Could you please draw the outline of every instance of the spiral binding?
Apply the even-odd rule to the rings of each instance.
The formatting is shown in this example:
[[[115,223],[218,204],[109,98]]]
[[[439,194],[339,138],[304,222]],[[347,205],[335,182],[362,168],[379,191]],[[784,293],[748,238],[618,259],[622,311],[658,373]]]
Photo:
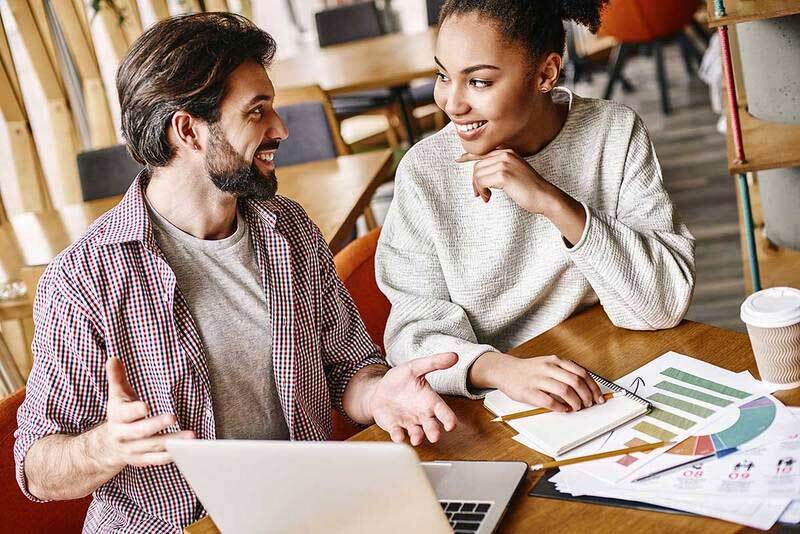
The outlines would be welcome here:
[[[637,402],[639,402],[645,405],[651,410],[652,406],[648,401],[619,385],[590,371],[589,372],[590,376],[599,384],[616,393],[623,393],[623,395]]]

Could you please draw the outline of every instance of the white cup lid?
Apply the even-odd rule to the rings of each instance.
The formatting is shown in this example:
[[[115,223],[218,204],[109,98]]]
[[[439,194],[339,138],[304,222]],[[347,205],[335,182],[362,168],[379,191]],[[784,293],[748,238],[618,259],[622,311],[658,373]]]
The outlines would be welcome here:
[[[740,316],[742,320],[749,325],[764,328],[777,328],[789,326],[800,322],[800,290],[788,287],[775,287],[762,290],[749,296],[741,305]]]

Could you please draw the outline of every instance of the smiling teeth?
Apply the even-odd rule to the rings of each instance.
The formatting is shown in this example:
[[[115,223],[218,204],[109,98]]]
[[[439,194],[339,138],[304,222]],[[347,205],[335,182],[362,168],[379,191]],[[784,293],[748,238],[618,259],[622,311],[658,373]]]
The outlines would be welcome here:
[[[456,124],[457,131],[466,132],[471,131],[484,125],[488,121],[480,121],[476,122],[460,125],[462,124]]]
[[[256,157],[261,160],[264,161],[272,161],[274,158],[274,153],[262,154],[264,153],[260,154],[257,154]]]

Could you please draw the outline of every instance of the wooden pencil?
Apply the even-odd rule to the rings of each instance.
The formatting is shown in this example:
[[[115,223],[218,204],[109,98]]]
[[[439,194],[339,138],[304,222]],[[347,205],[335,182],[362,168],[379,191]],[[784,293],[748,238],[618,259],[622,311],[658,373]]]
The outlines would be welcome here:
[[[652,450],[666,446],[673,445],[674,442],[659,442],[647,444],[610,451],[572,458],[558,461],[554,461],[531,465],[529,470],[534,471],[543,470],[566,465],[591,461],[638,452],[643,452]]]
[[[513,420],[551,412],[552,410],[545,408],[537,408],[535,409],[527,410],[496,417],[492,422],[505,422]],[[624,392],[609,392],[602,395],[606,401],[617,396],[625,396]]]

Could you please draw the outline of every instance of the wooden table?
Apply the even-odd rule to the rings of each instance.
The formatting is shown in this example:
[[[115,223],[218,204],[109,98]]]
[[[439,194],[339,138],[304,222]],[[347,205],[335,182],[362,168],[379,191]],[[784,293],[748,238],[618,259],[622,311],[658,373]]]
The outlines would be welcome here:
[[[349,92],[405,85],[415,79],[429,77],[435,75],[434,53],[437,30],[433,28],[421,33],[413,34],[396,33],[323,48],[304,48],[296,56],[275,62],[270,69],[270,76],[277,89],[278,99],[281,87],[296,87],[316,84],[332,96]]]
[[[279,193],[299,202],[318,226],[333,251],[337,252],[352,232],[356,221],[379,184],[388,179],[392,164],[392,152],[387,149],[278,168]],[[122,195],[60,207],[53,210],[23,213],[13,217],[9,227],[4,233],[8,242],[16,241],[20,264],[26,267],[45,266],[60,252],[83,235],[92,222],[119,202]],[[9,257],[8,262],[13,264],[13,259]]]
[[[400,107],[401,118],[410,144],[414,144],[415,140],[412,116],[408,103],[408,85],[412,80],[432,77],[436,72],[434,57],[437,29],[431,28],[424,32],[413,34],[395,33],[323,48],[315,47],[304,48],[293,57],[278,61],[270,68],[270,76],[277,89],[279,100],[281,88],[303,86],[316,84],[332,96],[355,91],[384,88],[391,88]]]
[[[514,355],[526,357],[554,354],[571,359],[611,379],[621,377],[660,355],[671,350],[694,357],[736,372],[748,370],[758,375],[747,335],[685,320],[677,328],[654,332],[637,332],[614,327],[599,305],[574,316],[558,326],[511,351]],[[528,491],[542,475],[531,472],[510,505],[499,531],[505,533],[533,532],[564,533],[600,531],[604,532],[683,533],[698,532],[732,533],[757,531],[715,519],[650,512],[558,500],[527,497]],[[512,460],[538,463],[546,457],[512,440],[516,432],[506,426],[490,422],[492,417],[479,401],[448,397],[447,401],[459,417],[459,424],[453,432],[445,434],[439,443],[422,445],[416,449],[422,461],[443,460]],[[387,441],[389,436],[375,425],[350,438],[355,441]],[[184,530],[192,534],[210,534],[218,531],[207,517]],[[775,393],[786,405],[800,405],[800,389]]]
[[[635,332],[614,327],[599,306],[594,306],[512,351],[516,356],[536,356],[552,354],[571,359],[611,379],[621,377],[660,355],[671,350],[738,372],[746,369],[758,375],[747,335],[685,320],[674,329],[652,332]],[[704,532],[729,533],[751,531],[744,527],[715,519],[650,512],[540,498],[530,498],[526,494],[542,474],[532,472],[512,502],[499,532],[588,532],[600,529],[604,532]],[[480,402],[453,398],[447,400],[459,417],[459,426],[434,446],[427,445],[416,448],[422,461],[442,459],[461,460],[520,460],[535,464],[548,458],[510,439],[517,433],[506,426],[489,422],[491,417]],[[388,440],[388,435],[374,425],[351,439],[362,441]],[[775,394],[787,405],[800,405],[800,388]]]

